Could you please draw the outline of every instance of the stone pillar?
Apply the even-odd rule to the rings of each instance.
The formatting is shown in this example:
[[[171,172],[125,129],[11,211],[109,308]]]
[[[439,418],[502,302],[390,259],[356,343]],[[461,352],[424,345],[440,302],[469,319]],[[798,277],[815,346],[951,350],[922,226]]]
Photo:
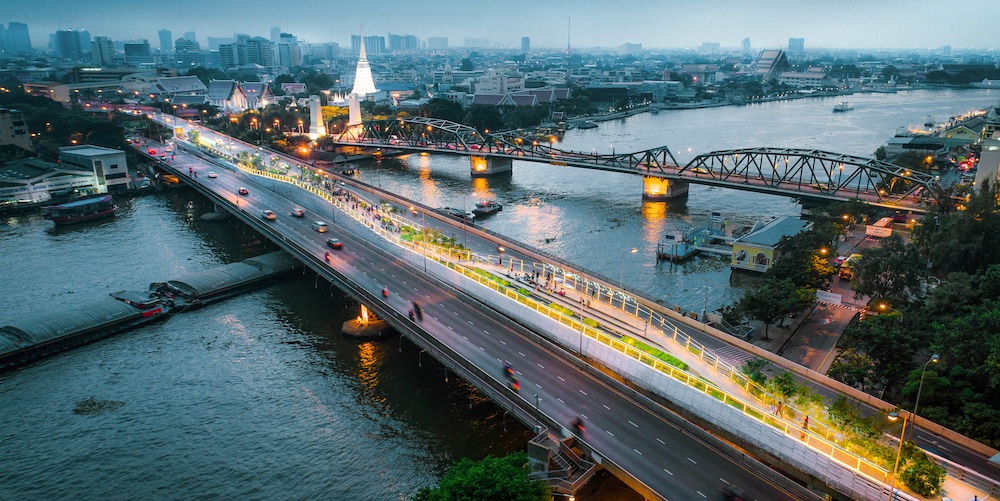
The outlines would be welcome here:
[[[358,94],[351,94],[349,97],[349,119],[348,126],[360,125],[362,121],[362,116],[360,108],[360,100]]]
[[[643,189],[642,196],[643,200],[652,201],[661,201],[685,197],[688,195],[689,182],[687,181],[648,176],[643,176]]]
[[[311,95],[309,98],[310,116],[309,135],[310,139],[316,139],[327,134],[322,116],[321,105],[320,99],[318,95]]]
[[[488,176],[508,173],[512,172],[512,159],[500,157],[482,156],[470,156],[471,172],[473,176]]]

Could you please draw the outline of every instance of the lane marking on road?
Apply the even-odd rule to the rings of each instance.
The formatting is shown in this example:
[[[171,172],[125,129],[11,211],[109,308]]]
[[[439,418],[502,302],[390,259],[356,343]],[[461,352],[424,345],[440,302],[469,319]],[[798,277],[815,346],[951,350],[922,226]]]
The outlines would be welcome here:
[[[464,335],[462,337],[466,340],[468,340],[468,337]]]
[[[457,316],[459,315],[457,311],[453,311],[453,314]]]
[[[641,456],[642,454],[639,450],[635,449],[632,450]]]
[[[487,330],[483,330],[483,331],[486,335],[490,335],[490,334]]]
[[[471,325],[474,325],[472,321],[470,320],[467,322]]]
[[[699,491],[695,491],[704,498],[707,499],[707,495],[706,495]]]
[[[431,299],[431,296],[427,295],[424,296],[428,299]]]
[[[632,425],[633,427],[638,428],[639,426],[635,423],[630,420],[628,420],[628,423]]]
[[[581,390],[577,390],[585,396],[589,396],[588,395],[584,390],[580,389]]]
[[[609,411],[611,410],[610,407],[605,404],[602,404],[602,405],[605,409]]]
[[[418,291],[419,289],[415,287],[414,286],[414,291]]]
[[[607,430],[606,429],[606,433],[613,437],[614,437],[614,435],[611,431]]]
[[[404,285],[408,285],[406,281],[402,281],[402,282]]]
[[[585,419],[589,420],[589,416],[588,418],[585,414],[581,414],[581,416],[584,420]]]
[[[720,477],[719,480],[726,484],[727,485],[732,485],[725,479]]]
[[[565,382],[565,379],[560,376],[557,376],[557,378],[561,381]]]
[[[454,331],[453,327],[449,325],[448,327],[450,331],[451,330]]]
[[[481,346],[479,346],[479,348],[480,350],[485,352],[485,349]]]
[[[663,445],[666,445],[664,441],[662,439],[658,438],[656,438],[657,441]]]
[[[440,320],[437,318],[439,317],[433,316],[434,320],[437,320],[435,321]]]
[[[536,363],[536,365],[540,368],[544,370],[546,368],[543,365],[539,364]]]
[[[504,340],[500,340],[500,341],[505,347],[507,344]]]
[[[518,352],[520,356],[525,357],[525,354],[524,353],[519,351],[520,352]]]
[[[686,459],[692,463],[696,465],[699,464],[696,461],[689,457]]]
[[[565,400],[564,402],[561,398],[557,397],[557,399],[560,403],[565,404]]]
[[[535,386],[540,389],[543,388],[537,383],[535,383]]]
[[[672,476],[675,475],[672,472],[666,469],[663,469],[664,472]]]

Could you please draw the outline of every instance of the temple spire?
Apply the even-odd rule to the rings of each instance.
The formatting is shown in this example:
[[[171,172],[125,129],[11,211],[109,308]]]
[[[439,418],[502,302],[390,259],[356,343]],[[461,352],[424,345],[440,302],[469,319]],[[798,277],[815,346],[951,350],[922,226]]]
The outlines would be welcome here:
[[[357,64],[355,78],[352,93],[360,96],[364,96],[369,94],[373,94],[377,92],[374,82],[369,64],[367,60],[365,39],[363,35],[363,28],[360,36],[359,59]]]

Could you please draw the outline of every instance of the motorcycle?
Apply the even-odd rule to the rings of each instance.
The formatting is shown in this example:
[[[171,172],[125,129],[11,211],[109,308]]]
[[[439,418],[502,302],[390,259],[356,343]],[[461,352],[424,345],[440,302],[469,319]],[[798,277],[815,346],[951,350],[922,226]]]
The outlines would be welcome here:
[[[417,302],[413,302],[413,311],[418,321],[422,321],[423,317],[422,310],[420,306]]]
[[[383,288],[382,293],[385,298],[388,298],[389,296],[389,292],[387,288]]]
[[[325,254],[325,260],[328,262],[330,262],[331,257],[330,252],[327,251]]]
[[[514,378],[515,374],[516,374],[515,371],[509,363],[505,363],[504,366],[504,372],[507,378]]]
[[[585,431],[585,427],[584,426],[581,418],[580,417],[576,417],[572,422],[572,426],[581,433]]]
[[[413,309],[409,310],[408,316],[411,321],[414,321],[415,319],[415,315]]]

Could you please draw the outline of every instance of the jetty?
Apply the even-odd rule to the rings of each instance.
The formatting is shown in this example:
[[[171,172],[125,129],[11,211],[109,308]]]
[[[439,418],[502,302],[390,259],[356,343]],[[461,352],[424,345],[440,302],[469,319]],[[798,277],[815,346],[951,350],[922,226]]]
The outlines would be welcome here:
[[[284,250],[190,274],[174,280],[152,283],[146,291],[119,291],[97,300],[65,305],[55,311],[8,322],[0,322],[0,372],[79,345],[116,334],[135,327],[163,319],[171,315],[210,304],[267,284],[279,277],[300,268],[301,264]]]
[[[730,227],[721,213],[713,212],[706,227],[694,228],[687,228],[683,230],[666,234],[663,242],[657,243],[657,261],[681,262],[700,254],[708,254],[722,256],[732,256],[732,249],[734,238]]]

